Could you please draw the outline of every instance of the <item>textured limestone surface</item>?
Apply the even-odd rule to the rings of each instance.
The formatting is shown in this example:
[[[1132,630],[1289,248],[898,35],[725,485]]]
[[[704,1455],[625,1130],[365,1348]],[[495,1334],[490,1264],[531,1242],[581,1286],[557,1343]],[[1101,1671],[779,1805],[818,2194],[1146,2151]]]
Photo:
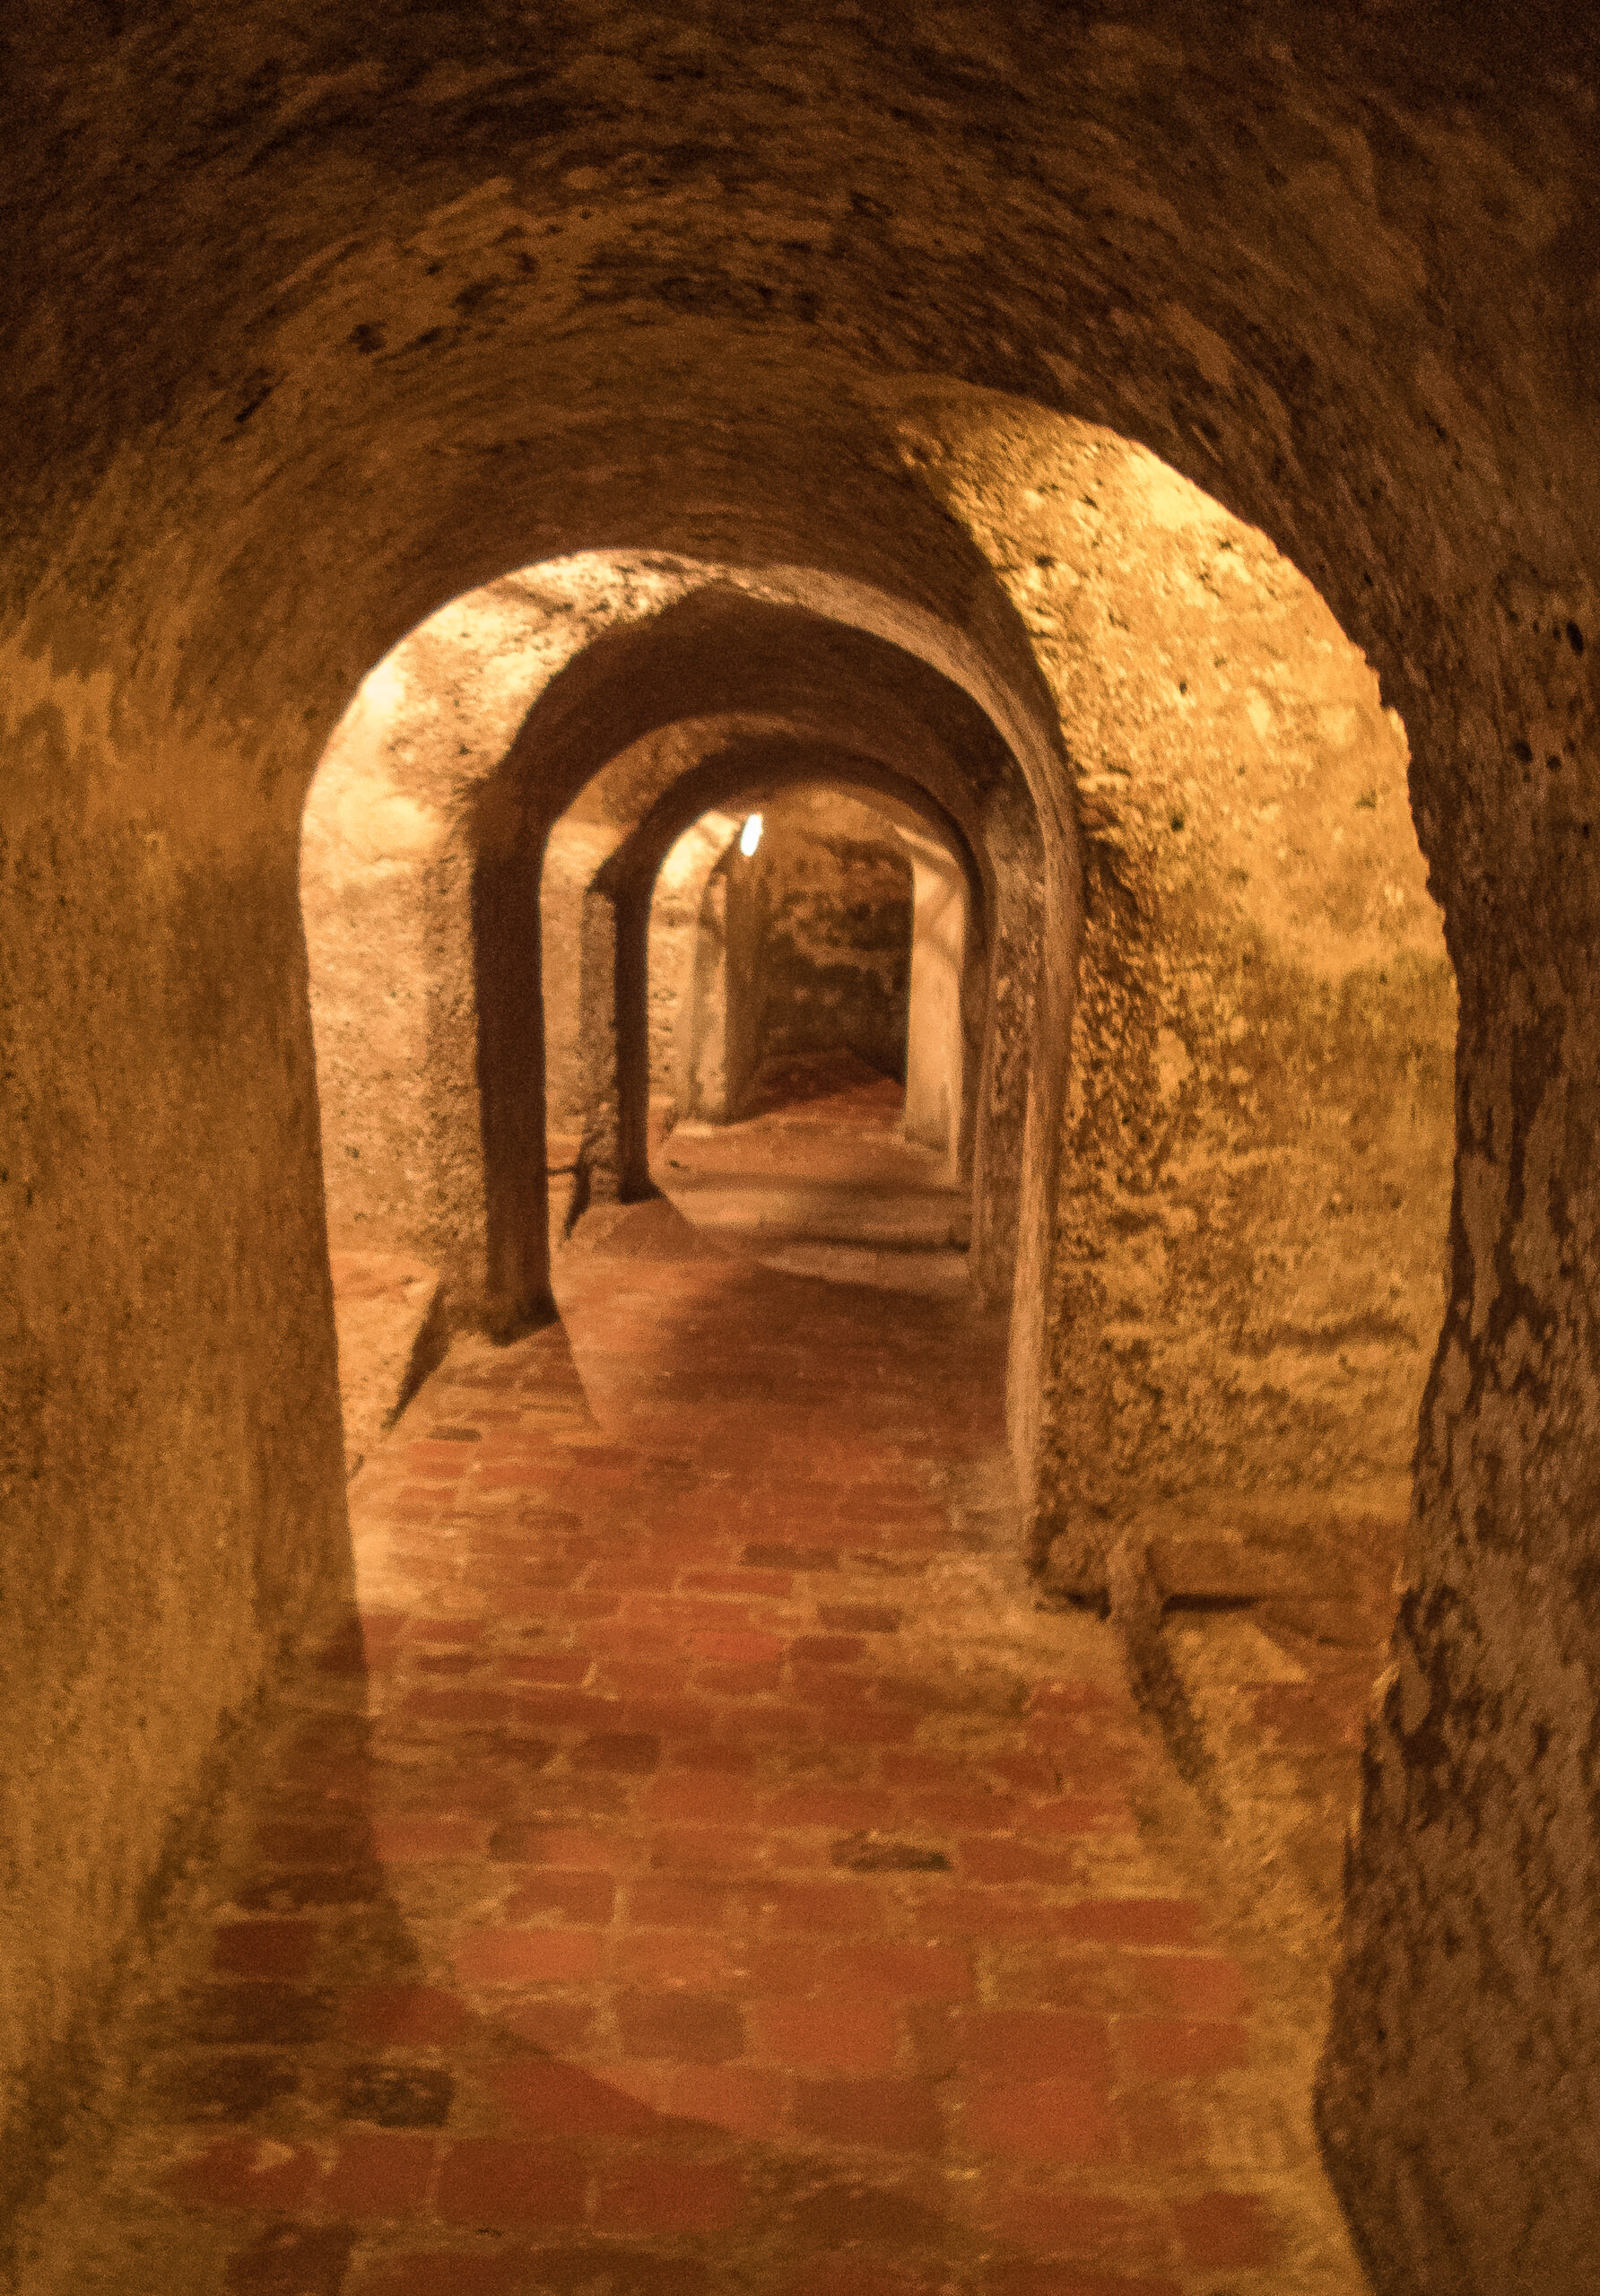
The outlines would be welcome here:
[[[649,1091],[653,1099],[669,1102],[674,1122],[703,1108],[708,1091],[721,1098],[719,1048],[716,1042],[717,1005],[706,1006],[700,984],[702,970],[712,976],[706,985],[714,998],[717,970],[713,917],[707,901],[718,865],[743,833],[749,811],[711,810],[677,838],[663,861],[651,893],[646,950],[648,975]]]
[[[750,1004],[754,1070],[769,1060],[839,1050],[848,1051],[887,1075],[904,1081],[911,954],[912,876],[909,860],[897,847],[891,828],[863,804],[824,793],[770,809],[759,848],[748,857],[736,847],[722,865],[729,883],[729,994]],[[748,943],[736,957],[733,938],[736,917]]]
[[[1409,810],[1404,727],[1321,600],[1269,543],[1136,448],[1011,406],[961,398],[957,419],[932,395],[901,418],[906,448],[981,534],[1031,628],[1076,770],[1088,884],[1053,1268],[1040,1545],[1055,1535],[1057,1576],[1094,1575],[1117,1526],[1151,1508],[1209,1509],[1259,1491],[1391,1483],[1409,1467],[1425,1370],[1444,1307],[1456,1005],[1454,978]]]
[[[714,809],[678,837],[663,862],[652,893],[648,940],[649,1076],[651,1092],[672,1100],[675,1111],[688,1112],[691,1099],[687,1071],[692,1057],[692,1017],[696,955],[706,890],[713,871],[744,828],[738,813]]]
[[[1080,919],[1113,895],[1083,831],[1042,635],[943,477],[900,450],[896,399],[947,382],[1105,427],[1205,489],[1297,566],[1366,657],[1405,725],[1410,790],[1460,996],[1448,1309],[1422,1422],[1392,1678],[1373,1724],[1322,2106],[1325,2143],[1373,2282],[1560,2296],[1592,2277],[1600,2113],[1596,1805],[1596,22],[1584,0],[1428,0],[1408,8],[928,0],[815,16],[714,4],[242,13],[159,1],[65,20],[51,0],[12,11],[0,200],[22,291],[8,298],[1,434],[6,1848],[1,2046],[11,2196],[38,2195],[55,2135],[103,2071],[96,2007],[159,1923],[187,1813],[315,1593],[348,1571],[305,960],[296,913],[299,819],[317,759],[361,677],[445,602],[508,572],[588,551],[679,553],[717,566],[805,570],[805,596],[870,592],[876,626],[941,631],[942,659],[998,728],[1036,807],[1039,961],[1013,992],[1030,1007],[1033,1064],[1013,1319],[1013,1443],[1046,1455],[1045,1308]],[[543,1165],[515,1091],[482,1113],[519,1174],[484,1204],[487,1288],[512,1309],[543,1283]],[[1185,1124],[1212,1105],[1213,1049],[1243,1017],[1249,1071],[1258,1013],[1207,924],[1194,1007],[1173,1005],[1173,1091]],[[1422,1004],[1370,982],[1309,1039],[1326,1069],[1393,1025],[1403,1074]],[[1156,947],[1204,882],[1155,846],[1137,872]],[[1317,1008],[1277,929],[1273,1009]],[[507,947],[527,853],[483,889]],[[1283,1098],[1268,1074],[1239,1086],[1280,1127]],[[1323,1439],[1303,1392],[1288,1394],[1295,1443]],[[1192,1432],[1221,1473],[1228,1434],[1208,1413]],[[1406,1091],[1373,1114],[1378,1170]],[[1172,1433],[1127,1373],[1159,1459]]]

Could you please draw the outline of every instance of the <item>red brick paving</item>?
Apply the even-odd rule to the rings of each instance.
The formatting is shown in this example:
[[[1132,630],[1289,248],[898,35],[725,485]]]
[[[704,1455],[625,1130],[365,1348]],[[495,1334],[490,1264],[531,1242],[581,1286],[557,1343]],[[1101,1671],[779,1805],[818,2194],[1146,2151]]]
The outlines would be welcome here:
[[[990,1570],[959,1511],[962,1475],[989,1470],[1001,1445],[1000,1331],[949,1301],[830,1287],[724,1255],[566,1257],[563,1324],[505,1349],[460,1346],[352,1488],[362,1631],[335,1637],[270,1769],[216,1916],[213,1969],[159,2020],[128,2205],[148,2248],[222,2257],[221,2279],[175,2261],[170,2285],[286,2296],[1178,2296],[1269,2286],[1281,2247],[1271,2181],[1217,2170],[1207,2154],[1219,2085],[1250,2060],[1249,1987],[1212,1923],[1135,1832],[1126,1787],[1160,1756],[1106,1655],[1091,1668],[990,1639],[973,1664],[950,1632],[949,1571]]]

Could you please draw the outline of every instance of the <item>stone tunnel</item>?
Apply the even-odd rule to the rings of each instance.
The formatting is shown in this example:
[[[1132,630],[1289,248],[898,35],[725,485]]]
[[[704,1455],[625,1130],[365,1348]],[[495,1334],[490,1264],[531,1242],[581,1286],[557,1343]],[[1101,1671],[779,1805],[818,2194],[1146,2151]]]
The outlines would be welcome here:
[[[4,1299],[0,2277],[21,2296],[1578,2296],[1600,2238],[1596,1052],[1600,27],[1574,0],[1377,5],[710,5],[213,10],[22,0],[11,18],[2,790]]]

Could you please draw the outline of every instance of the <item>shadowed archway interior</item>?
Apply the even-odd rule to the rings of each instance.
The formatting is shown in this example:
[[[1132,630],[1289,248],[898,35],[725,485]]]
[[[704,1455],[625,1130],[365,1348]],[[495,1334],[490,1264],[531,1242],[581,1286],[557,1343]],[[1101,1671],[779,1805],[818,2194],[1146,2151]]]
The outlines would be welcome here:
[[[648,938],[650,1083],[673,1118],[735,1113],[763,1061],[846,1050],[903,1085],[907,1135],[945,1153],[957,1174],[969,1169],[974,1075],[987,995],[982,952],[981,891],[960,852],[916,809],[856,785],[804,782],[778,798],[776,848],[767,840],[772,795],[744,792],[737,812],[713,811],[680,835],[663,861],[653,890]],[[765,848],[767,860],[754,871],[745,865]]]

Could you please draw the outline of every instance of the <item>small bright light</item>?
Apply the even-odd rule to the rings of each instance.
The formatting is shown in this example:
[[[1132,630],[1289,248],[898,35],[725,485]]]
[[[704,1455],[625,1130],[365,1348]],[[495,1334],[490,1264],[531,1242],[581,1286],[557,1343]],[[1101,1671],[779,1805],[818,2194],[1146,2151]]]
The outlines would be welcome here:
[[[747,857],[754,854],[760,843],[763,824],[763,815],[758,812],[746,817],[739,840],[739,848],[742,854]]]

